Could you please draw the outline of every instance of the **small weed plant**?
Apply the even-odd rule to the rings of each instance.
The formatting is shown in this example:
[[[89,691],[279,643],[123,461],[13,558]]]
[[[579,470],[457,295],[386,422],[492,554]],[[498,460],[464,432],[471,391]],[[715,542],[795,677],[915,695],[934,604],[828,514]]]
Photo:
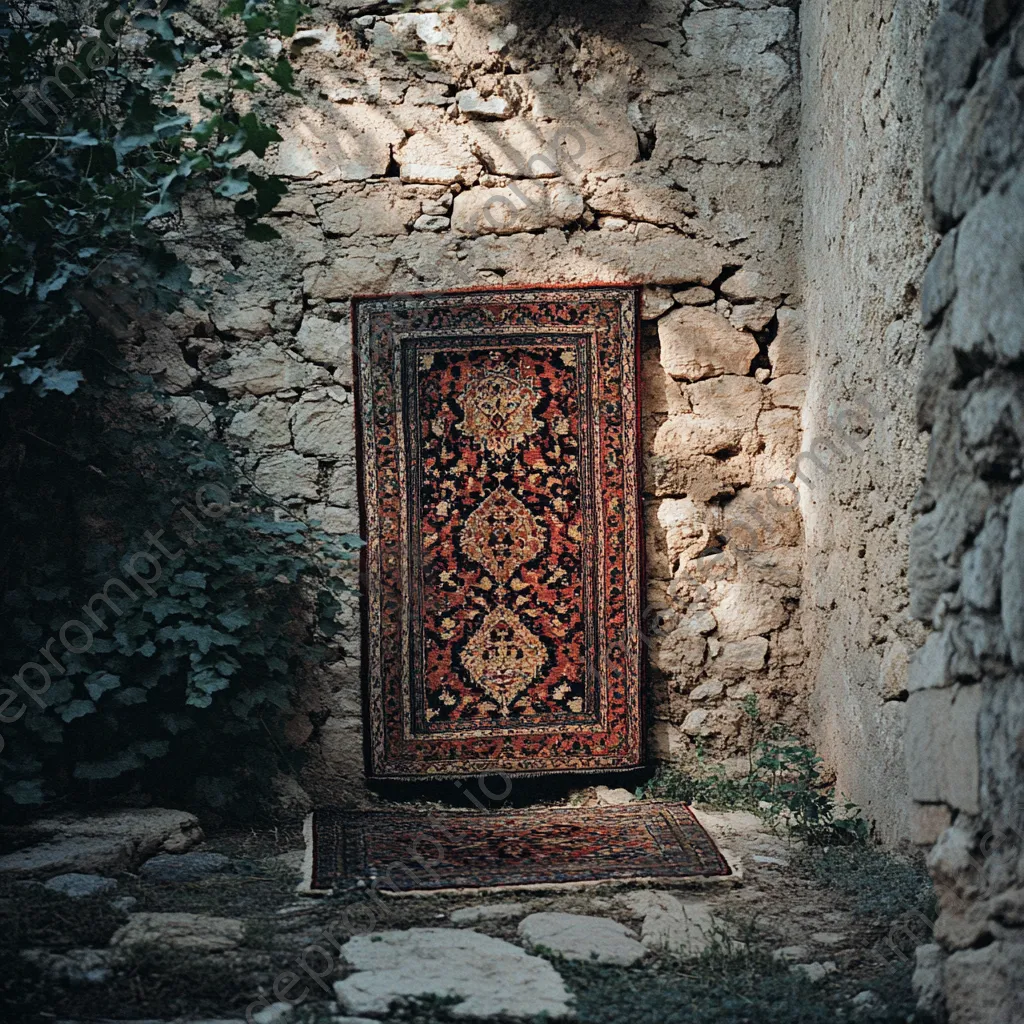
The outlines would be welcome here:
[[[729,777],[723,765],[709,762],[703,749],[698,747],[696,760],[688,764],[678,763],[664,767],[647,783],[637,789],[640,798],[675,799],[722,809],[744,809],[759,814],[774,828],[785,828],[791,834],[816,846],[845,846],[863,843],[868,837],[868,824],[854,804],[837,802],[834,788],[823,775],[823,762],[816,752],[775,724],[765,722],[756,695],[750,694],[743,701],[747,742],[747,772],[739,777]]]

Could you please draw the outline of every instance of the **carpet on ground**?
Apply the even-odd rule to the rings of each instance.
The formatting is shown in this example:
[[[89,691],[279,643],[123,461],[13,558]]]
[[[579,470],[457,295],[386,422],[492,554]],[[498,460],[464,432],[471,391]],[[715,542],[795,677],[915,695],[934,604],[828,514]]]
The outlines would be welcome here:
[[[722,853],[686,804],[639,801],[628,805],[595,807],[547,806],[495,811],[320,808],[307,818],[305,867],[302,888],[309,892],[361,890],[391,894],[403,894],[490,889],[544,888],[621,881],[668,882],[731,875],[731,869]]]

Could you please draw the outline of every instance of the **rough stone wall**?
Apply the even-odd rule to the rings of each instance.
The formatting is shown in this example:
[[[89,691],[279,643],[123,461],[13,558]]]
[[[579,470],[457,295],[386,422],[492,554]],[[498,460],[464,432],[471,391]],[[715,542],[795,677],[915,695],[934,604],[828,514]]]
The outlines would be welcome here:
[[[910,790],[931,849],[929,865],[938,890],[940,911],[932,942],[919,951],[918,983],[924,1003],[937,1008],[944,997],[951,1024],[1003,1024],[1024,1019],[1024,660],[1024,194],[1024,13],[1020,4],[995,0],[946,0],[929,36],[925,65],[926,103],[925,180],[929,217],[943,237],[924,278],[922,309],[930,340],[917,394],[919,423],[931,433],[927,473],[916,502],[921,515],[913,530],[910,555],[911,610],[932,628],[910,671],[908,715]]]
[[[922,130],[921,54],[934,6],[917,0],[805,0],[801,13],[804,264],[810,371],[800,485],[807,534],[802,624],[810,651],[812,734],[823,757],[836,769],[838,789],[863,808],[887,842],[906,839],[909,829],[904,745],[908,659],[924,639],[924,630],[908,616],[907,561],[913,497],[924,470],[924,444],[914,418],[913,387],[924,358],[924,336],[917,309],[920,280],[935,237],[925,225],[920,153]]]
[[[242,242],[213,210],[196,211],[179,235],[211,296],[206,309],[190,308],[150,335],[141,356],[157,360],[182,418],[218,425],[258,485],[292,509],[340,532],[357,531],[349,299],[357,293],[554,282],[635,281],[647,285],[644,301],[644,426],[653,745],[659,757],[690,751],[697,742],[730,754],[738,749],[743,696],[757,691],[768,714],[801,730],[805,711],[802,639],[795,614],[800,601],[801,525],[787,486],[792,482],[805,377],[797,262],[799,220],[797,22],[793,9],[759,0],[697,3],[655,0],[637,18],[634,4],[581,5],[577,14],[533,3],[474,5],[460,12],[386,14],[389,6],[362,1],[323,6],[289,44],[304,98],[282,102],[276,116],[284,138],[269,158],[296,186],[272,220],[283,237],[268,247]],[[362,771],[358,640],[351,640],[319,685],[304,690],[291,739],[312,753],[306,784],[319,800],[358,795]],[[345,620],[357,636],[355,603]]]

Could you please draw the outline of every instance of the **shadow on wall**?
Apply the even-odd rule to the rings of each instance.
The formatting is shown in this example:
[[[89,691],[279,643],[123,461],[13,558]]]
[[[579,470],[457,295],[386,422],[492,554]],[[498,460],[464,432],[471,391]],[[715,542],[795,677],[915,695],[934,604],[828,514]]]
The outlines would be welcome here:
[[[512,18],[525,24],[544,25],[559,17],[569,17],[578,19],[589,27],[612,27],[616,25],[634,25],[643,19],[649,8],[647,0],[635,2],[628,0],[550,0],[541,6],[531,0],[512,0],[509,6],[509,13]],[[684,14],[686,10],[681,10],[680,15]]]

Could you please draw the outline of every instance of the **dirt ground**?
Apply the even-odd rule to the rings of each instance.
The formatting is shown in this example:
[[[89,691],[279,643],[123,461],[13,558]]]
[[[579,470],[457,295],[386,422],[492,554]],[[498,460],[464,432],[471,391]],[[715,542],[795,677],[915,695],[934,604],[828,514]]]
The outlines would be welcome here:
[[[274,1002],[273,983],[284,972],[310,966],[310,994],[291,1014],[290,1020],[327,1021],[338,1015],[329,986],[347,972],[340,957],[327,962],[318,950],[338,947],[323,937],[344,909],[367,899],[366,894],[313,898],[296,895],[302,847],[301,827],[283,829],[209,830],[201,849],[230,856],[230,869],[192,882],[157,883],[129,873],[119,876],[115,907],[110,894],[71,900],[34,882],[0,883],[0,941],[5,961],[0,983],[4,1020],[13,1022],[242,1020],[255,999]],[[567,961],[547,953],[576,996],[579,1019],[586,1024],[811,1024],[822,1021],[906,1022],[913,1019],[912,950],[931,908],[930,888],[921,866],[866,847],[807,849],[770,830],[747,812],[697,812],[742,868],[739,878],[672,885],[674,895],[703,901],[722,925],[710,947],[696,959],[655,951],[630,968]],[[373,928],[450,927],[449,913],[462,907],[516,902],[524,906],[518,916],[473,924],[475,930],[516,943],[516,922],[528,912],[557,911],[614,918],[639,933],[641,921],[619,897],[646,887],[633,884],[608,884],[581,890],[389,897],[374,902]],[[102,980],[86,980],[69,971],[61,957],[81,958],[74,950],[103,950],[131,912],[190,912],[240,920],[245,937],[234,949],[214,954],[155,947],[137,948],[115,957]],[[429,1022],[451,1020],[449,1007],[422,1003],[395,1007],[390,1020]]]

